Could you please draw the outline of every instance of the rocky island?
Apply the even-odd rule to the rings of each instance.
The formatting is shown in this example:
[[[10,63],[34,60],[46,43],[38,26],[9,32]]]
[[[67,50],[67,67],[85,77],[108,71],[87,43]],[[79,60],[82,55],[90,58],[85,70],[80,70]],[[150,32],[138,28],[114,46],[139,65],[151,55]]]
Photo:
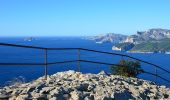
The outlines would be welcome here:
[[[62,100],[113,100],[111,99],[118,100],[123,100],[134,99],[138,100],[155,99],[165,99],[169,100],[170,98],[170,89],[165,86],[161,86],[157,85],[153,82],[135,78],[129,77],[123,77],[115,75],[107,75],[106,73],[102,72],[98,74],[83,74],[79,72],[71,71],[72,70],[64,72],[59,72],[50,76],[49,75],[46,81],[42,76],[38,79],[28,83],[17,83],[13,85],[9,86],[6,86],[0,89],[0,99],[2,100],[6,99],[13,100]]]
[[[28,37],[23,39],[25,40],[23,41],[27,41],[30,42],[36,39],[33,37]]]

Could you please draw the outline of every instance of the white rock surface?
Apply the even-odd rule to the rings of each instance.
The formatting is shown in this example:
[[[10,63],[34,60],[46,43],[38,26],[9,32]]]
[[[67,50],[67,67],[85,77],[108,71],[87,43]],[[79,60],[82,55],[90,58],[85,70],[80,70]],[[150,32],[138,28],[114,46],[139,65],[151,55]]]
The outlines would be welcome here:
[[[159,86],[155,84],[152,82],[140,79],[134,78],[129,78],[112,75],[109,76],[102,72],[98,74],[83,74],[79,72],[71,71],[67,71],[65,72],[59,72],[53,75],[49,76],[47,80],[44,80],[42,76],[38,79],[29,83],[22,84],[18,85],[7,86],[0,89],[0,100],[8,99],[11,100],[24,100],[31,99],[38,100],[36,99],[49,100],[113,100],[111,99],[117,100],[140,99],[138,100],[147,99],[163,99],[170,100],[170,88],[166,88],[166,86]]]

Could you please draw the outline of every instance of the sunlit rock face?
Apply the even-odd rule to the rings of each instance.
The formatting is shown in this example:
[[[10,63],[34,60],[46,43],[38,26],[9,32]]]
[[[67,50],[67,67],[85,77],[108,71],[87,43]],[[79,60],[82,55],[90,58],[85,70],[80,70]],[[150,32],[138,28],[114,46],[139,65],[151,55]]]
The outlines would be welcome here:
[[[154,39],[158,40],[166,38],[170,38],[170,30],[165,29],[161,29],[157,28],[159,29],[150,29],[144,32],[138,32],[138,35],[141,36],[146,39]]]
[[[19,100],[33,99],[52,100],[108,100],[112,99],[116,100],[139,99],[145,99],[143,100],[150,99],[165,99],[169,100],[170,98],[170,89],[165,87],[166,86],[159,86],[152,82],[140,79],[123,77],[115,75],[109,75],[109,76],[104,72],[102,71],[101,73],[97,74],[83,74],[79,72],[71,71],[72,70],[64,72],[59,72],[53,75],[49,76],[48,77],[46,81],[42,76],[38,79],[28,83],[9,86],[4,87],[0,89],[0,99]]]
[[[170,30],[166,29],[154,28],[156,29],[150,29],[146,31],[140,32],[139,31],[135,34],[128,37],[124,40],[124,42],[139,43],[146,41],[159,40],[163,39],[170,38]]]

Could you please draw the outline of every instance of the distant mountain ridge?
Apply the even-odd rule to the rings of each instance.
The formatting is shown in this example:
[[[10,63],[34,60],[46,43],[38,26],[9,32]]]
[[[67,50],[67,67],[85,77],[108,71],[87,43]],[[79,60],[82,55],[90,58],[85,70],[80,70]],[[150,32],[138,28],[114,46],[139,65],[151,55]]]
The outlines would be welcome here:
[[[140,52],[170,52],[170,44],[169,46],[170,40],[170,30],[166,29],[156,28],[152,28],[154,29],[149,29],[145,31],[138,31],[133,35],[128,36],[126,35],[112,33],[108,33],[104,35],[94,36],[89,37],[86,39],[93,40],[97,43],[107,43],[105,42],[115,43],[115,45],[111,48],[114,50],[132,51],[135,52],[135,51]]]
[[[125,35],[113,33],[107,33],[105,34],[104,34],[96,36],[90,36],[85,39],[96,41],[94,42],[99,43],[107,43],[108,42],[113,43],[117,43],[121,42],[127,38],[127,36]]]

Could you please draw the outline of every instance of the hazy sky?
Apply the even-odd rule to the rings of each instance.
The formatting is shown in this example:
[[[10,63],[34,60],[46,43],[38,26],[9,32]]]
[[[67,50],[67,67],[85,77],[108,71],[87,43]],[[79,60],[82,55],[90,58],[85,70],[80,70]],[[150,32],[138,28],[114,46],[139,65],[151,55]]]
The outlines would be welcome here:
[[[137,30],[142,31],[151,28],[163,28],[170,29],[170,0],[0,0],[0,36],[74,36],[91,35],[112,32],[126,34],[134,34]]]

